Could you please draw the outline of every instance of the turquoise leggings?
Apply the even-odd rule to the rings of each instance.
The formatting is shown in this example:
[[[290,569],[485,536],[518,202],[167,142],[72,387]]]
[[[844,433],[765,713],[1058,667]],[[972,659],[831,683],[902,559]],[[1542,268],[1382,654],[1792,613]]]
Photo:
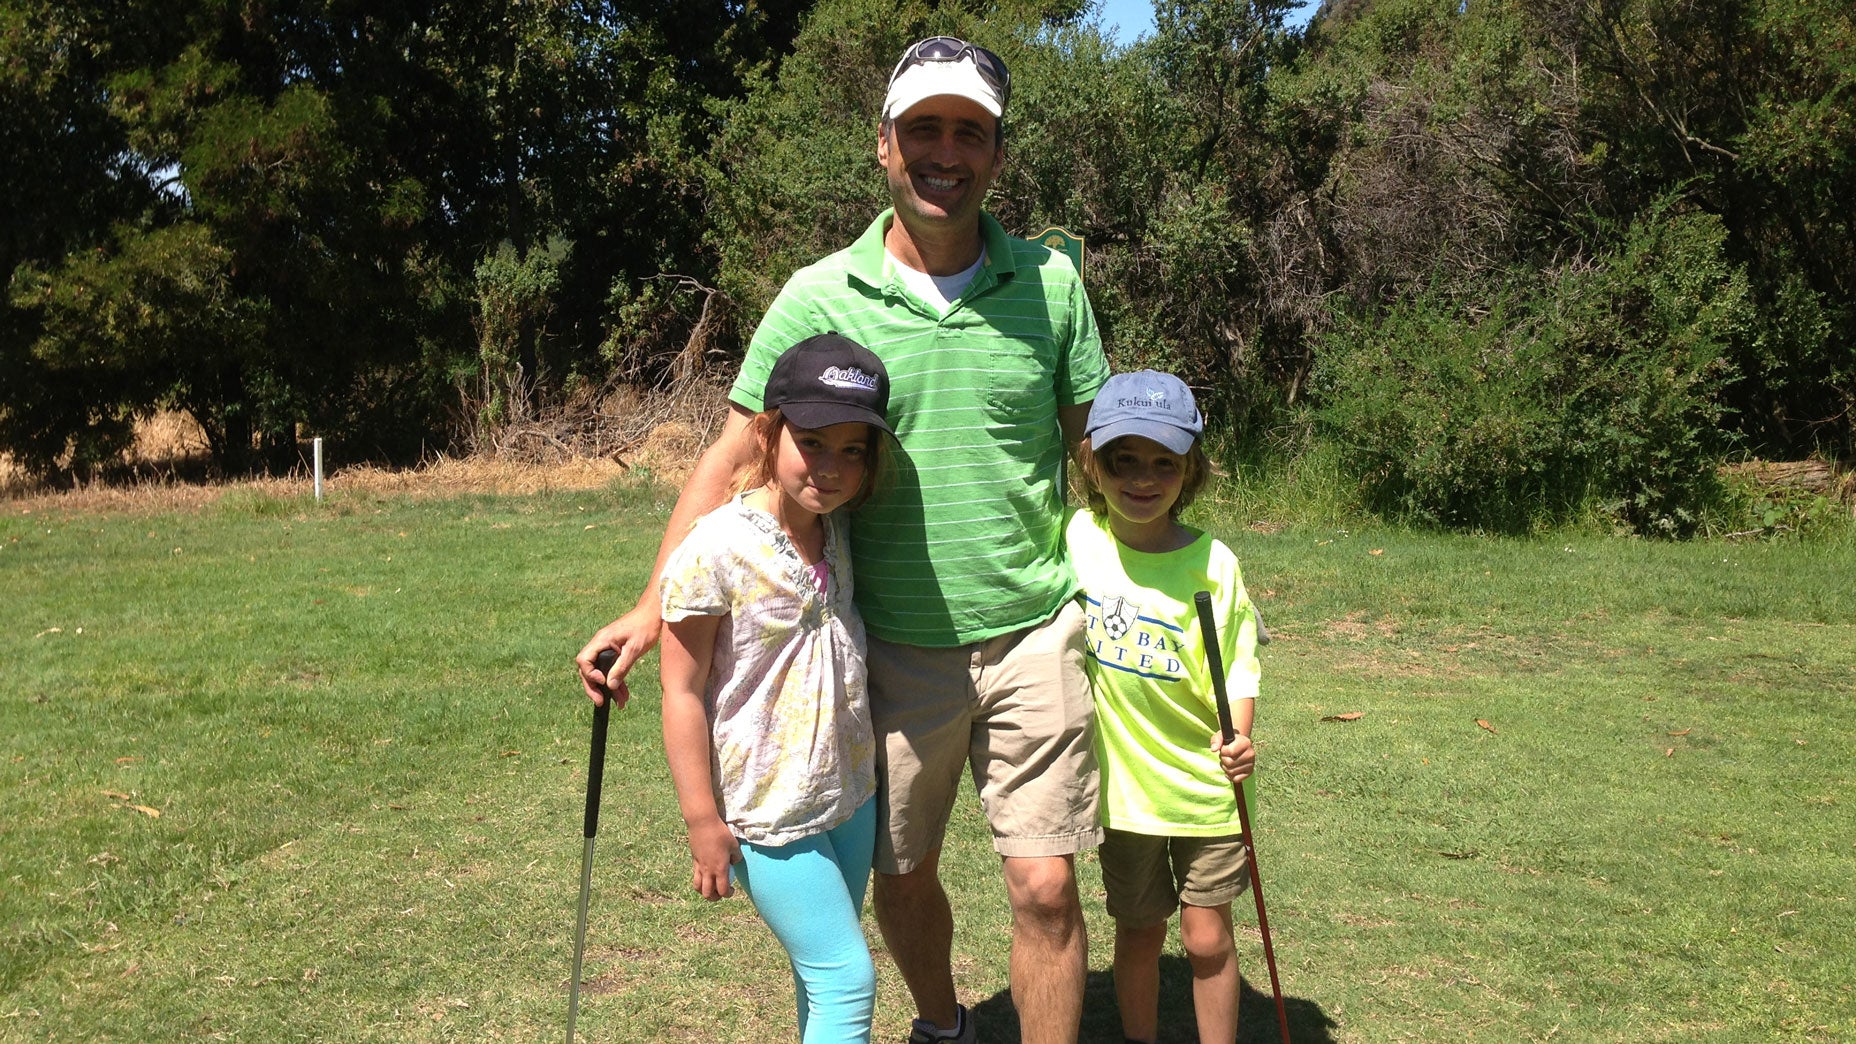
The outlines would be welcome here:
[[[861,911],[873,860],[876,819],[875,799],[870,799],[849,820],[827,832],[781,846],[740,845],[743,858],[732,874],[787,952],[794,976],[800,1038],[806,1044],[870,1041],[875,996],[875,972],[861,925]]]

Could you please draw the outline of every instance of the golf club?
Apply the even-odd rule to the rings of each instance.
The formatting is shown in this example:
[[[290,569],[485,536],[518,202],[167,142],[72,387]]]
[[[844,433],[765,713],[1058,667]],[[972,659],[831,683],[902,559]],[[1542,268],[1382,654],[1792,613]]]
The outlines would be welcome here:
[[[1273,992],[1283,1044],[1290,1044],[1288,1022],[1268,925],[1255,847],[1242,783],[1234,783],[1233,788],[1239,813],[1243,844],[1248,851],[1251,881],[1260,932]],[[1212,679],[1223,744],[1231,743],[1235,735],[1226,684],[1225,672],[1209,591],[1198,591],[1194,599]]]
[[[581,980],[585,938],[587,926],[594,844],[597,831],[609,715],[612,703],[611,691],[608,687],[605,700],[595,707],[593,721],[584,818],[584,844],[580,880],[580,888],[566,1042],[573,1044]],[[603,674],[610,671],[616,660],[615,650],[605,649],[596,655],[595,665]]]

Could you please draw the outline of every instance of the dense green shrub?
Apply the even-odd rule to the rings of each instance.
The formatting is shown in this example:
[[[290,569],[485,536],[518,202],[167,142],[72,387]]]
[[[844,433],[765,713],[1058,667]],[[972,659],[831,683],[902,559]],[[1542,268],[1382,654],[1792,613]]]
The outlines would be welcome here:
[[[1562,343],[1561,354],[1587,375],[1568,404],[1568,430],[1576,436],[1575,450],[1590,461],[1602,507],[1636,532],[1687,536],[1695,527],[1700,507],[1719,492],[1715,469],[1727,444],[1723,399],[1734,373],[1729,360],[1751,334],[1752,316],[1744,268],[1726,259],[1723,222],[1713,215],[1674,213],[1666,203],[1651,209],[1628,228],[1619,252],[1593,269],[1562,281],[1553,299],[1553,333]]]
[[[534,406],[535,391],[545,375],[543,345],[548,317],[553,313],[561,284],[561,266],[572,250],[566,240],[554,236],[545,243],[521,252],[507,240],[485,255],[475,266],[476,327],[478,336],[479,386],[466,396],[475,400],[478,425],[491,427],[517,420],[527,420]]]
[[[1501,304],[1478,320],[1442,298],[1427,297],[1393,308],[1380,319],[1344,322],[1323,346],[1316,381],[1319,425],[1343,448],[1343,460],[1361,484],[1367,505],[1385,514],[1449,527],[1517,531],[1568,511],[1584,498],[1588,474],[1567,440],[1558,361],[1552,348],[1529,334],[1528,324]]]
[[[1431,294],[1397,304],[1378,316],[1344,321],[1321,347],[1317,383],[1319,428],[1344,447],[1344,458],[1372,507],[1389,515],[1456,528],[1522,531],[1595,507],[1637,533],[1677,536],[1693,531],[1702,506],[1719,492],[1714,469],[1722,451],[1721,396],[1730,375],[1728,348],[1749,329],[1745,274],[1725,259],[1719,219],[1660,208],[1622,232],[1616,252],[1525,288],[1495,292],[1492,304]]]

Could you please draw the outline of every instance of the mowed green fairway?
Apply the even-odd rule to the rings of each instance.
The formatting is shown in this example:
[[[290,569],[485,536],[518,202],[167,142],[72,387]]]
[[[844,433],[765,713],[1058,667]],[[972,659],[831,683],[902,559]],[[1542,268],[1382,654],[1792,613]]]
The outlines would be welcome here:
[[[564,1036],[590,714],[568,662],[582,640],[635,596],[661,533],[670,495],[645,487],[518,497],[280,499],[238,490],[200,512],[136,515],[6,507],[0,526],[0,1040],[556,1040]],[[1235,546],[1272,632],[1259,717],[1258,859],[1298,1041],[1856,1040],[1856,542],[1660,544],[1579,536],[1526,541],[1302,528],[1257,533],[1214,495],[1191,512]],[[579,1031],[592,1041],[792,1039],[790,982],[780,951],[744,901],[696,900],[659,742],[653,658],[612,727]],[[970,799],[952,827],[944,874],[957,911],[956,979],[989,1041],[1018,1040],[1006,984],[1007,915],[995,860]],[[1079,860],[1093,947],[1085,1040],[1119,1041],[1096,864]],[[1277,1039],[1258,937],[1242,933],[1247,1042]],[[878,1041],[901,1040],[912,1010],[879,945]],[[1168,1041],[1192,1040],[1183,958],[1166,964]]]

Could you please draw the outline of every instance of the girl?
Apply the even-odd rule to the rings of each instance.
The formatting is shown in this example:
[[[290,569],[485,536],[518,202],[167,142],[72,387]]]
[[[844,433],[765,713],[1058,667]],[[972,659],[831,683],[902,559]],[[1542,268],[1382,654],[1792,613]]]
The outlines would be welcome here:
[[[775,362],[753,429],[762,451],[737,497],[699,520],[666,564],[661,591],[665,629],[661,653],[664,740],[693,858],[693,887],[709,900],[727,897],[738,883],[787,951],[796,985],[800,1036],[807,1043],[869,1040],[876,980],[859,919],[875,847],[874,742],[865,687],[864,627],[854,605],[845,534],[835,509],[862,501],[880,457],[888,397],[888,377],[875,355],[843,337],[822,334],[797,343]]]
[[[1181,910],[1181,934],[1192,971],[1199,1041],[1229,1044],[1236,1038],[1239,981],[1230,904],[1247,886],[1248,862],[1232,785],[1250,775],[1255,760],[1250,740],[1259,675],[1256,612],[1247,597],[1236,558],[1225,544],[1177,520],[1206,480],[1207,462],[1197,442],[1203,422],[1187,387],[1174,376],[1149,370],[1110,377],[1092,404],[1077,471],[1079,491],[1090,507],[1069,518],[1065,537],[1087,604],[1087,668],[1096,704],[1096,745],[1105,836],[1099,851],[1109,912],[1116,921],[1114,980],[1124,1035],[1130,1042],[1157,1040],[1159,961],[1173,910]],[[1192,599],[1199,590],[1211,591],[1237,736],[1222,749],[1207,661]]]

